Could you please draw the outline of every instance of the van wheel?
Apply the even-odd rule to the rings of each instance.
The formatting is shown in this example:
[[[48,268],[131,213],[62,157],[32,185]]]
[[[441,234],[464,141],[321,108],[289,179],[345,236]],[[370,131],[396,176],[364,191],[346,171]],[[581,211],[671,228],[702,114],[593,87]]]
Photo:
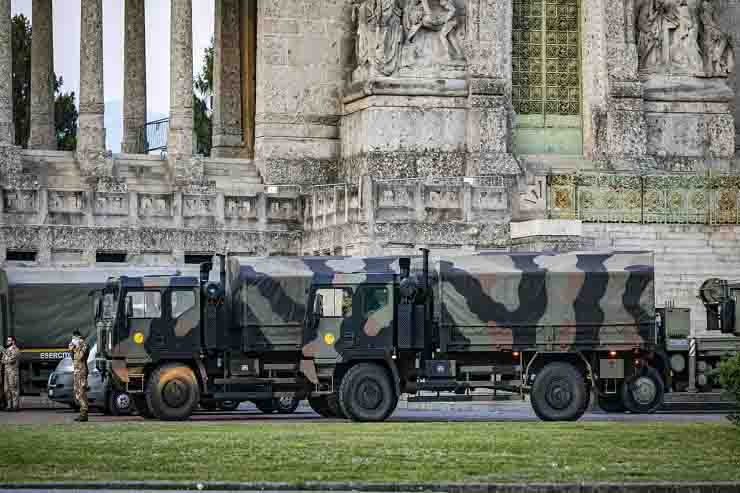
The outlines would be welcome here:
[[[655,412],[662,404],[665,391],[663,380],[659,372],[655,369],[647,366],[641,374],[631,376],[626,380],[622,390],[622,397],[624,404],[629,411],[638,414],[647,414]]]
[[[268,399],[264,400],[253,401],[255,405],[259,411],[265,414],[271,414],[276,410],[272,399]]]
[[[147,403],[146,396],[142,394],[135,394],[131,396],[135,408],[139,416],[145,419],[151,419],[154,417]]]
[[[154,416],[162,420],[173,421],[188,419],[197,407],[200,400],[200,391],[197,379],[191,368],[180,363],[173,363],[159,367],[150,377],[146,395],[147,403]]]
[[[585,412],[590,400],[584,377],[572,364],[561,362],[548,363],[537,375],[532,388],[530,400],[534,411],[539,418],[544,421],[574,421],[579,419]]]
[[[342,379],[339,389],[339,405],[346,416],[354,421],[377,422],[383,421],[391,415],[397,406],[398,399],[391,381],[385,369],[376,364],[370,363],[361,363],[349,369]]]
[[[274,401],[275,408],[278,414],[293,414],[300,404],[300,400],[296,399],[295,396],[282,396],[284,397],[275,398]]]
[[[218,409],[229,412],[237,410],[239,406],[242,403],[239,401],[223,401],[218,404]]]
[[[113,416],[127,416],[131,415],[133,407],[133,403],[128,393],[116,390],[111,390],[107,396],[107,408],[109,413]]]

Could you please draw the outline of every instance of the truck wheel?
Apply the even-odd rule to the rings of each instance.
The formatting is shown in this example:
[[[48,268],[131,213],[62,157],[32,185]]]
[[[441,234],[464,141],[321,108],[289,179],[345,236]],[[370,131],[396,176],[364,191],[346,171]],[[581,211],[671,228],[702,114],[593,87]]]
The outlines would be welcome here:
[[[265,414],[269,414],[273,413],[276,409],[274,405],[274,401],[271,399],[255,401],[253,402],[259,411]]]
[[[598,396],[598,405],[604,412],[609,413],[624,413],[626,410],[622,397],[621,393],[617,393],[616,395],[602,396]]]
[[[572,364],[561,362],[554,362],[546,365],[536,376],[532,389],[530,398],[533,409],[538,417],[544,421],[576,421],[584,414],[589,403],[589,395],[583,375]]]
[[[161,420],[172,421],[188,419],[196,408],[200,400],[200,391],[197,379],[191,368],[180,363],[173,363],[159,367],[151,376],[147,388],[146,397],[148,405],[155,417]]]
[[[229,412],[237,410],[239,406],[242,403],[239,401],[223,401],[218,404],[218,409]]]
[[[333,418],[347,419],[347,416],[340,405],[338,392],[337,394],[336,392],[326,396],[326,400],[329,412],[330,412]]]
[[[145,419],[151,419],[154,417],[147,403],[146,396],[142,394],[136,394],[131,396],[134,406],[139,416]]]
[[[629,411],[638,414],[647,414],[655,412],[662,404],[665,391],[665,387],[661,376],[657,370],[651,367],[647,367],[642,373],[631,377],[626,380],[622,390],[622,397],[624,404]]]
[[[300,403],[300,401],[293,396],[284,396],[279,398],[274,399],[274,406],[278,414],[292,414],[296,410]]]
[[[131,398],[128,393],[116,390],[111,390],[107,396],[107,409],[111,416],[128,416],[132,413],[133,405]]]
[[[389,417],[395,409],[398,401],[393,385],[385,369],[376,364],[368,363],[361,363],[349,369],[342,379],[339,389],[339,403],[346,416],[354,421],[377,422],[383,421]]]

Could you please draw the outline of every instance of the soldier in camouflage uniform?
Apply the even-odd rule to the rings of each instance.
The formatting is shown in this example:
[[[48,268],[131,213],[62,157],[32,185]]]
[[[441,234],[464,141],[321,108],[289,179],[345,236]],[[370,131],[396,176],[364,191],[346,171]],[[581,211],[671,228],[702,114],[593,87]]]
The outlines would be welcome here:
[[[15,338],[11,336],[7,338],[7,344],[5,348],[1,349],[2,353],[2,363],[4,371],[4,386],[7,409],[9,411],[19,411],[19,368],[20,352],[17,346]]]
[[[74,371],[74,397],[80,408],[80,416],[74,421],[83,422],[88,422],[88,409],[87,386],[88,371],[87,362],[89,351],[88,346],[82,337],[79,331],[75,331],[71,342],[68,348],[72,351]]]

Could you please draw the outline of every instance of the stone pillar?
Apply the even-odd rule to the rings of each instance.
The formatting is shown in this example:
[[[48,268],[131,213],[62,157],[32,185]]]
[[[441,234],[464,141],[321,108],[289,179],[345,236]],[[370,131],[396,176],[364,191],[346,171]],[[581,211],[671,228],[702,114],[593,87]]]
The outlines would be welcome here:
[[[502,0],[495,2],[487,2],[483,0],[470,0],[467,5],[468,38],[466,42],[469,70],[469,102],[467,128],[468,161],[466,172],[468,176],[473,175],[499,173],[510,174],[519,174],[521,170],[512,153],[513,111],[511,105],[511,91],[512,68],[511,64],[513,0]]]
[[[174,158],[193,155],[193,64],[192,41],[192,0],[171,0],[171,33],[170,56],[170,123],[168,143],[168,153]]]
[[[224,157],[231,158],[240,156],[242,143],[241,85],[240,0],[216,0],[215,7],[215,23],[214,68],[213,80],[214,90],[212,156],[217,157]]]
[[[11,32],[11,0],[0,0],[0,145],[14,145],[13,99],[12,96],[12,55]]]
[[[242,116],[243,154],[245,158],[253,158],[255,153],[256,81],[257,37],[257,0],[241,0],[241,66]]]
[[[54,122],[54,108],[53,29],[52,0],[33,0],[32,7],[32,28],[33,34],[31,52],[31,92],[29,137],[28,148],[33,149],[57,149]]]
[[[77,140],[77,153],[100,152],[105,150],[106,142],[106,133],[104,123],[104,93],[103,30],[103,17],[102,0],[81,0],[80,64],[80,91],[79,128]]]
[[[145,0],[125,0],[124,34],[124,85],[123,108],[123,137],[121,147],[122,153],[144,153],[144,143],[141,137],[142,130],[146,123],[147,114],[146,75],[146,39],[145,16]]]

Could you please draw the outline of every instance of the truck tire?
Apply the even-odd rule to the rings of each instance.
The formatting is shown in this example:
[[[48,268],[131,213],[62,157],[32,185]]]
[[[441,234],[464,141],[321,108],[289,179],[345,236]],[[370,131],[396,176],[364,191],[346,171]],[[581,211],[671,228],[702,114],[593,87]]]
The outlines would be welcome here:
[[[662,405],[665,392],[665,386],[662,378],[659,372],[655,369],[647,366],[641,374],[631,376],[626,380],[622,390],[622,397],[624,404],[629,411],[636,414],[649,414],[654,412]]]
[[[339,404],[341,409],[348,418],[354,421],[371,422],[381,422],[388,418],[395,410],[398,400],[395,390],[386,370],[377,364],[369,363],[360,363],[349,369],[342,379],[339,388]]]
[[[584,377],[581,372],[572,365],[564,362],[554,362],[546,365],[536,376],[530,396],[531,404],[536,415],[543,421],[574,421],[579,419],[584,413],[590,401],[589,394]]]
[[[170,363],[157,368],[152,374],[147,387],[146,396],[147,403],[153,415],[160,420],[171,421],[185,420],[191,416],[200,402],[200,391],[197,379],[192,369],[185,365],[178,363]]]
[[[127,392],[126,392],[113,389],[108,392],[106,399],[107,403],[106,407],[111,416],[128,416],[132,414],[134,405],[130,396]]]
[[[330,412],[333,418],[343,419],[347,419],[347,416],[340,405],[338,392],[336,392],[326,396],[326,400],[329,412]]]
[[[626,409],[621,392],[619,392],[615,395],[603,396],[598,396],[598,406],[606,413],[624,413]]]
[[[154,417],[150,410],[146,400],[146,396],[142,394],[135,394],[131,396],[134,406],[139,416],[145,419],[151,419]]]

